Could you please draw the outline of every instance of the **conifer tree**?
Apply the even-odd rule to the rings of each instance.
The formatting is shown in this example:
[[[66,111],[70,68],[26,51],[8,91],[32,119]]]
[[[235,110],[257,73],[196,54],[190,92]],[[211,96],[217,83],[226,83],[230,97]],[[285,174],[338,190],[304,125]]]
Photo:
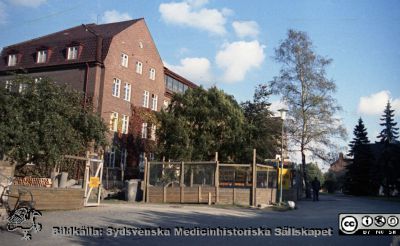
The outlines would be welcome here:
[[[381,147],[380,145],[381,152],[378,161],[374,168],[374,172],[377,174],[373,177],[376,184],[383,186],[385,194],[389,197],[391,193],[396,187],[400,189],[400,173],[399,175],[400,167],[400,149],[398,140],[398,132],[399,128],[395,127],[397,124],[394,120],[394,110],[391,109],[391,105],[389,101],[388,102],[385,109],[381,119],[382,123],[380,125],[384,127],[384,128],[377,137],[380,141]]]
[[[378,137],[383,144],[383,142],[390,143],[394,143],[398,137],[398,132],[399,128],[394,127],[398,124],[394,121],[394,110],[391,109],[391,105],[389,101],[388,101],[385,109],[381,119],[382,123],[379,125],[384,126],[384,128],[378,136],[377,139]]]
[[[348,155],[353,157],[353,162],[347,166],[347,172],[345,178],[345,190],[349,193],[353,195],[362,195],[375,194],[377,190],[376,185],[373,185],[371,177],[373,176],[372,169],[374,164],[372,155],[366,129],[361,118],[360,118],[357,125],[355,127],[353,132],[354,136],[353,140],[349,143],[350,150]]]
[[[354,152],[356,147],[362,144],[366,144],[370,143],[370,142],[367,136],[367,130],[364,125],[362,118],[359,118],[358,123],[358,125],[356,125],[353,132],[354,136],[353,140],[351,141],[349,145],[350,149],[348,155],[349,156],[354,156]]]

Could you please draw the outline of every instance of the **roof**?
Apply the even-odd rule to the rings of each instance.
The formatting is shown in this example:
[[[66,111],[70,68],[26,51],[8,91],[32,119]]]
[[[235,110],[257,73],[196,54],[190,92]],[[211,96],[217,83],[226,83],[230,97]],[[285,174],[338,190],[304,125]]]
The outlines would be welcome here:
[[[52,66],[66,64],[88,62],[96,61],[103,62],[107,54],[113,37],[125,29],[137,22],[143,19],[143,18],[120,22],[99,25],[95,24],[84,24],[23,42],[4,47],[1,54],[0,65],[0,71],[13,70],[20,68],[30,68]],[[66,60],[67,47],[77,45],[82,46],[82,50],[78,58],[74,60]],[[50,59],[45,63],[36,63],[36,52],[41,49],[50,49]],[[19,54],[18,62],[16,66],[10,67],[7,66],[7,58],[9,54]],[[98,44],[99,40],[101,43],[101,57],[96,57]]]

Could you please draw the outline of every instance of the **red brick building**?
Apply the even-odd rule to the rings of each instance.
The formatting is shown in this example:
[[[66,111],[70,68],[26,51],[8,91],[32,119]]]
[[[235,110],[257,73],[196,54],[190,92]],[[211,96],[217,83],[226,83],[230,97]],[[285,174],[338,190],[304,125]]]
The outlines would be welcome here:
[[[153,133],[146,134],[148,130],[155,128],[142,121],[141,126],[132,126],[131,116],[134,108],[141,108],[148,111],[158,111],[169,102],[173,92],[184,92],[187,88],[196,87],[195,84],[164,67],[162,60],[144,19],[142,18],[134,20],[100,25],[93,24],[81,25],[3,48],[0,61],[0,85],[17,90],[23,87],[23,85],[13,85],[12,80],[15,73],[25,73],[37,78],[44,77],[49,77],[59,83],[67,84],[78,90],[83,91],[86,97],[90,99],[96,110],[110,127],[110,138],[117,135],[125,135],[137,128],[136,135],[141,135],[145,141],[155,141],[152,137]],[[140,163],[140,157],[132,153],[129,158],[127,150],[130,147],[125,144],[118,149],[118,155],[112,147],[108,152],[107,158],[109,167],[125,169],[126,165],[133,167]],[[118,130],[121,134],[115,134]]]

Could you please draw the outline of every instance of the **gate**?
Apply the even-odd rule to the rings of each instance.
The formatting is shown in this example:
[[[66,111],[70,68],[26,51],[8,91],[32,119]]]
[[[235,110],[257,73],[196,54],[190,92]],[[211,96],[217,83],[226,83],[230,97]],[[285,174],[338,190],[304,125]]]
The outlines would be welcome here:
[[[102,184],[103,168],[104,162],[102,158],[98,159],[97,156],[92,157],[88,154],[86,160],[85,172],[84,187],[85,191],[84,200],[84,206],[99,206],[100,203]]]

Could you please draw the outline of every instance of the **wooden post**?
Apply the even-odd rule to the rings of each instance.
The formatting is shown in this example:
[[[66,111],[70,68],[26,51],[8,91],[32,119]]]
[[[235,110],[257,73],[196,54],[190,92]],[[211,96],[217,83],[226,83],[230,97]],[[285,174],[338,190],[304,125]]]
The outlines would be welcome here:
[[[218,204],[219,202],[219,165],[218,156],[218,152],[215,152],[215,182],[214,181],[215,185],[215,203]]]
[[[184,203],[184,162],[181,162],[180,179],[180,202],[183,203]]]
[[[194,180],[193,166],[191,166],[190,169],[190,187],[193,187],[193,178]]]
[[[232,204],[234,205],[235,204],[236,194],[236,190],[237,189],[233,188],[233,199]]]
[[[163,188],[163,203],[166,203],[167,197],[167,188],[165,185]]]
[[[211,192],[209,192],[208,195],[208,205],[211,205],[212,202],[211,197]]]
[[[202,195],[202,191],[201,186],[198,186],[198,203],[201,203]]]
[[[102,187],[101,183],[102,185],[103,174],[104,162],[103,157],[101,154],[100,159],[103,160],[99,163],[100,167],[100,177],[99,175],[100,181],[100,185],[98,189],[98,195],[97,204],[100,205],[100,201],[101,195]]]
[[[253,157],[252,174],[252,206],[256,206],[256,201],[255,197],[257,181],[256,178],[257,178],[256,161],[256,149],[253,149]]]

